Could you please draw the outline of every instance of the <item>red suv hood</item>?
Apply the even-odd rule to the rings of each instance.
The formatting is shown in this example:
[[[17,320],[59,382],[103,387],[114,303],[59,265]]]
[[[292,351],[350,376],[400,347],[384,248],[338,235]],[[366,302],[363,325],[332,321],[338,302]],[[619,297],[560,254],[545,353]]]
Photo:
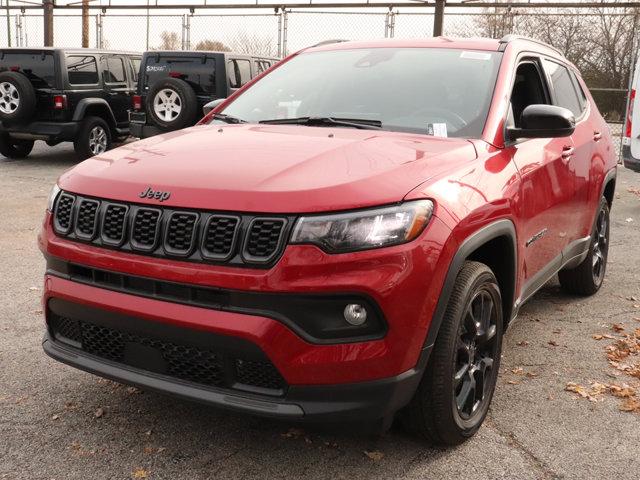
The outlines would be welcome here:
[[[429,179],[453,168],[458,164],[476,158],[475,148],[469,141],[381,131],[297,126],[211,125],[194,127],[122,146],[86,161],[65,173],[59,181],[60,187],[71,192],[124,201],[158,204],[159,200],[139,198],[139,193],[150,187],[156,191],[170,192],[170,197],[162,205],[201,209],[285,213],[312,212],[349,209],[398,202],[413,188]]]

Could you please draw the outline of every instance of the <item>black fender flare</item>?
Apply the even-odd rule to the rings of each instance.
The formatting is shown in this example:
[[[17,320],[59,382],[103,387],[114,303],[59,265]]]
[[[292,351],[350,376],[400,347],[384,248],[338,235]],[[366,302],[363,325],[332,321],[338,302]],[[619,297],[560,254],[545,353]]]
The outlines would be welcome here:
[[[499,237],[506,236],[511,239],[514,262],[514,286],[517,282],[518,256],[517,249],[517,237],[514,223],[508,219],[501,219],[487,225],[474,232],[461,243],[451,262],[439,297],[438,302],[427,333],[423,347],[423,351],[430,352],[435,342],[457,277],[466,259],[477,249],[489,241]],[[516,288],[514,287],[513,298],[509,300],[514,306],[516,294]],[[505,318],[506,323],[512,318]]]
[[[101,98],[86,98],[79,101],[73,114],[72,121],[77,122],[81,121],[85,116],[86,110],[90,107],[95,106],[99,106],[106,109],[107,115],[109,117],[105,118],[105,119],[112,128],[116,128],[117,124],[112,110],[110,106],[106,100]]]
[[[598,203],[601,197],[604,196],[605,191],[606,187],[611,180],[616,181],[617,177],[617,165],[613,167],[605,174],[600,189],[600,196],[598,200]]]

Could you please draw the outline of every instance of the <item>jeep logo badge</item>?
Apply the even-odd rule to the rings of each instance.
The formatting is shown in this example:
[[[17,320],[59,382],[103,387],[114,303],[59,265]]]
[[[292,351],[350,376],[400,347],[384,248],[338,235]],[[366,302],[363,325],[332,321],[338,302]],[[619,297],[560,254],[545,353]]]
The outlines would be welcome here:
[[[170,198],[171,192],[167,191],[154,191],[151,187],[147,187],[144,191],[137,195],[141,198],[146,198],[160,200],[158,201],[162,202]]]

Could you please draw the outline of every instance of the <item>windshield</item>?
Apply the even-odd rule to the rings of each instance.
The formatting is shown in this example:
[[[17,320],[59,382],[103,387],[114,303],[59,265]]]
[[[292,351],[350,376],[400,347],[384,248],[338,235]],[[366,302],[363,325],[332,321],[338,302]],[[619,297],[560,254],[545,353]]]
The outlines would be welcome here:
[[[362,120],[380,122],[384,130],[418,133],[427,135],[477,138],[481,136],[491,100],[501,57],[500,53],[427,48],[374,48],[325,51],[302,53],[265,76],[243,93],[220,113],[253,123],[305,117]]]

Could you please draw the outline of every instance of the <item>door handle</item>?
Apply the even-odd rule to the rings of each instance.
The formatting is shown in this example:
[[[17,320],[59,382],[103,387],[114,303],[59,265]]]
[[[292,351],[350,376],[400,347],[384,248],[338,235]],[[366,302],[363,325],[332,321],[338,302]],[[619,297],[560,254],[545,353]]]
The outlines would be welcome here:
[[[563,149],[563,150],[561,155],[563,160],[567,160],[571,158],[573,155],[575,150],[574,148],[569,146],[565,146]]]
[[[597,142],[602,139],[602,135],[601,132],[595,130],[593,138],[595,142]]]

